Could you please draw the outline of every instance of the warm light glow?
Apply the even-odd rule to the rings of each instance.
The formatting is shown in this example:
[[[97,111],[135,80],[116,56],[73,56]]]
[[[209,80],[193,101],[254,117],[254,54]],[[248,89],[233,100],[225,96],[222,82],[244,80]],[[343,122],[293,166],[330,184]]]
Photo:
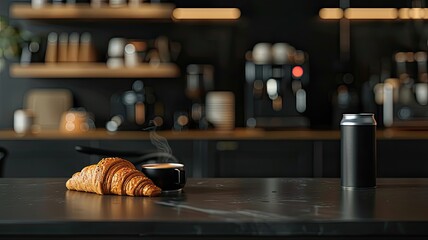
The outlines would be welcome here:
[[[345,10],[345,18],[350,19],[395,19],[398,17],[398,13],[397,9],[393,8],[349,8]]]
[[[343,16],[343,10],[340,8],[323,8],[319,11],[319,15],[321,19],[341,19]]]
[[[410,19],[409,10],[409,8],[401,8],[403,9],[399,9],[398,14],[400,19]]]
[[[176,8],[173,12],[173,19],[178,20],[235,20],[240,18],[241,14],[240,10],[236,8]]]
[[[427,19],[428,17],[428,9],[426,8],[403,8],[399,10],[399,18],[402,19]]]
[[[424,17],[425,13],[423,9],[421,8],[413,8],[409,10],[409,14],[410,18],[415,19],[422,19]]]
[[[423,15],[424,13],[423,17],[424,19],[428,19],[428,8],[423,8]]]
[[[348,8],[344,10],[340,8],[323,8],[319,11],[319,15],[321,19],[340,19],[342,18],[358,20],[374,20],[378,19],[380,20],[409,19],[428,19],[428,8],[403,8],[399,9],[391,8]]]

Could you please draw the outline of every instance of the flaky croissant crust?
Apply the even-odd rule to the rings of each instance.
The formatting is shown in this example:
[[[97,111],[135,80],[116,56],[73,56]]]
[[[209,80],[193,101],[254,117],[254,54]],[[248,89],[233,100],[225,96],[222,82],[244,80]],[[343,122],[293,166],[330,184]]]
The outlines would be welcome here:
[[[161,193],[161,189],[158,187],[140,171],[136,169],[134,165],[125,159],[114,157],[116,158],[104,158],[96,164],[84,167],[80,172],[76,172],[66,183],[67,189],[71,190],[82,191],[100,194],[111,194],[135,196],[157,196]]]

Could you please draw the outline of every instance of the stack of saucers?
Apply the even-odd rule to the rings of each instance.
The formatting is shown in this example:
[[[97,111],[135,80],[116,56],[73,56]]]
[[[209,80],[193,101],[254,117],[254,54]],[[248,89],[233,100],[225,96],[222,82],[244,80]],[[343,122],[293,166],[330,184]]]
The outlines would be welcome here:
[[[213,91],[207,93],[206,98],[206,112],[207,120],[213,124],[216,129],[223,130],[230,130],[234,129],[235,125],[235,100],[233,92],[221,91]]]

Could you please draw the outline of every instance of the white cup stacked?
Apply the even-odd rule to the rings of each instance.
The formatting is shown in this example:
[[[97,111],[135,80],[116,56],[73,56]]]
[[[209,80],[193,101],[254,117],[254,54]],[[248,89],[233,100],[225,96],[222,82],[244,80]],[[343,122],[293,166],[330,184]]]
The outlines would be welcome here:
[[[235,97],[233,92],[223,91],[213,91],[207,93],[206,98],[206,116],[208,121],[213,124],[216,129],[223,130],[233,130],[235,126]]]
[[[14,131],[19,134],[23,134],[31,132],[31,129],[33,124],[34,116],[31,110],[25,109],[19,109],[14,112],[14,121],[13,128],[14,126]]]
[[[109,42],[108,49],[108,53],[107,66],[110,68],[119,68],[124,66],[124,52],[126,43],[126,39],[122,38],[111,38]]]

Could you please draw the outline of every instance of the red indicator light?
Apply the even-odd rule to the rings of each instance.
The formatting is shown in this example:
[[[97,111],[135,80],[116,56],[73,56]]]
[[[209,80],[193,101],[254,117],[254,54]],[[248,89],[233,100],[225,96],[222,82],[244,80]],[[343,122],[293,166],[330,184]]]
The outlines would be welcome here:
[[[298,66],[296,66],[292,68],[292,75],[294,78],[298,78],[302,77],[304,72],[302,67]]]

